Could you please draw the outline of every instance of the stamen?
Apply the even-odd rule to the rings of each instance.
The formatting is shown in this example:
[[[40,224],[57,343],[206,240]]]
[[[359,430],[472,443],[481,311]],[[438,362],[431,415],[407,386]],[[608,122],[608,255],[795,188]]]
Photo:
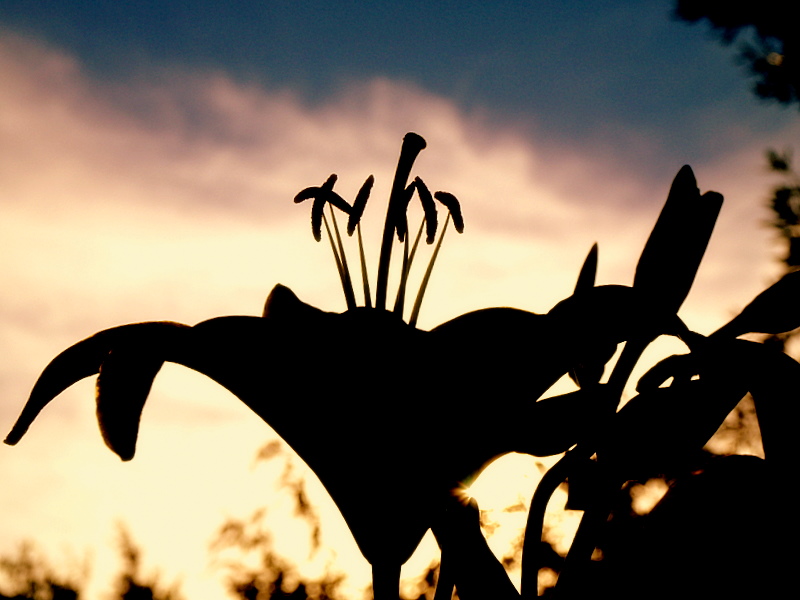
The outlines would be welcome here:
[[[385,310],[389,271],[395,231],[403,246],[403,258],[394,311],[402,317],[408,280],[424,228],[426,232],[426,244],[433,244],[436,239],[438,219],[435,199],[441,202],[448,210],[446,221],[432,254],[417,295],[409,323],[415,325],[431,273],[443,241],[447,226],[451,220],[459,233],[463,232],[464,224],[459,202],[452,194],[438,190],[433,196],[420,176],[408,183],[412,165],[427,142],[420,136],[410,132],[404,138],[391,190],[382,240],[378,267],[375,308]],[[357,306],[344,246],[333,207],[338,208],[349,215],[347,226],[348,236],[358,231],[358,247],[364,293],[365,307],[371,307],[372,301],[360,222],[374,183],[374,177],[370,175],[358,191],[352,207],[333,189],[337,176],[333,173],[321,186],[305,188],[294,197],[295,204],[313,198],[311,219],[314,238],[320,242],[324,224],[341,280],[348,310]],[[424,215],[412,245],[408,235],[407,209],[416,189]],[[330,205],[330,221],[323,212],[326,204]]]
[[[401,269],[401,274],[394,308],[393,312],[401,317],[404,309],[404,301],[407,276],[410,268],[409,255],[409,239],[406,234],[404,241],[403,252],[403,263]]]
[[[400,280],[394,312],[401,315],[404,309],[404,301],[408,278],[415,254],[426,222],[425,218],[423,218],[410,251],[408,249],[408,237],[406,240],[403,266],[401,271]]]
[[[337,269],[344,289],[344,273],[342,263],[335,244],[332,236],[331,231],[324,213],[323,212],[322,218],[325,228],[336,263]]]
[[[427,287],[432,271],[436,259],[449,223],[451,218],[452,213],[448,212],[441,234],[433,252],[419,289],[417,297],[415,301],[409,321],[409,325],[413,327],[416,325],[423,297]]]
[[[434,197],[446,207],[447,207],[452,217],[453,223],[455,228],[458,233],[463,233],[464,223],[459,202],[455,196],[447,192],[441,191],[434,192]]]
[[[434,200],[429,190],[421,178],[417,177],[414,180],[416,187],[425,216],[425,221],[427,225],[426,234],[426,244],[432,244],[434,240],[438,224],[437,219],[437,212]]]
[[[364,291],[365,306],[371,309],[371,296],[365,257],[362,238],[360,222],[356,226],[359,251]]]
[[[342,271],[342,284],[348,310],[356,307],[355,297],[345,253],[332,205],[330,211],[335,235],[341,259]]]
[[[374,176],[370,175],[365,181],[357,194],[350,212],[347,229],[348,235],[351,236],[359,223],[365,209],[366,204],[369,198],[374,181]]]
[[[348,235],[351,237],[355,229],[358,233],[357,237],[358,243],[365,303],[365,307],[371,307],[371,297],[362,236],[361,232],[360,221],[369,198],[374,181],[374,176],[370,175],[365,181],[358,193],[352,207],[347,227]]]
[[[339,195],[333,191],[333,187],[337,179],[337,175],[332,173],[322,186],[306,188],[297,194],[294,199],[295,204],[311,198],[315,198],[312,207],[312,232],[317,242],[321,241],[321,228],[325,203],[329,203],[335,206],[344,212],[349,214],[352,211],[350,205]]]
[[[410,202],[416,189],[416,182],[412,181],[405,189],[404,196],[402,196],[402,202],[401,204],[402,210],[398,210],[396,214],[397,219],[395,223],[395,229],[397,233],[399,241],[404,241],[408,228],[407,213]]]

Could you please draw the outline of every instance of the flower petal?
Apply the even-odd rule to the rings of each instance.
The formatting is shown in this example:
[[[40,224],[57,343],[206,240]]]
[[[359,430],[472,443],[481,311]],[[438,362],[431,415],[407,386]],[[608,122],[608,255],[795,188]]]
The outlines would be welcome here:
[[[77,381],[98,373],[113,348],[128,345],[132,340],[150,339],[155,347],[168,350],[173,344],[172,340],[176,332],[188,329],[187,325],[171,322],[153,322],[127,325],[102,331],[68,348],[51,361],[39,377],[20,416],[4,442],[11,445],[17,444],[30,425],[49,402]]]
[[[111,350],[101,366],[96,384],[97,417],[102,436],[107,446],[124,461],[132,459],[134,455],[142,411],[156,375],[165,361],[157,356],[159,347],[151,343],[122,346]]]

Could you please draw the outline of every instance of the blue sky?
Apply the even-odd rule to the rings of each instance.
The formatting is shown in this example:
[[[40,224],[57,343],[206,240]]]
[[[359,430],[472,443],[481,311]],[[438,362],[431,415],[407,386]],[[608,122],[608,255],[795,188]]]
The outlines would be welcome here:
[[[686,161],[706,158],[714,151],[707,141],[719,132],[719,120],[742,123],[759,130],[776,130],[795,116],[792,111],[766,105],[752,96],[743,70],[734,63],[732,49],[719,46],[705,24],[690,25],[672,18],[670,1],[510,2],[474,3],[448,2],[339,3],[315,2],[240,2],[227,5],[214,2],[29,2],[10,0],[0,6],[0,23],[11,30],[28,33],[76,55],[92,75],[119,82],[156,68],[220,70],[239,81],[254,82],[269,88],[289,88],[311,103],[322,102],[349,83],[383,77],[411,83],[455,101],[462,109],[487,111],[490,118],[532,128],[541,135],[568,138],[578,143],[620,135],[618,151],[625,153],[623,131],[633,128],[658,140],[660,153]],[[633,149],[626,158],[636,163],[642,157]]]
[[[667,1],[326,3],[318,2],[80,2],[3,0],[0,4],[0,347],[0,426],[9,429],[37,376],[55,354],[93,332],[124,323],[167,319],[191,324],[224,314],[260,314],[265,296],[276,282],[288,285],[303,299],[329,311],[345,309],[329,250],[311,239],[307,207],[290,202],[296,192],[338,173],[337,190],[350,200],[369,173],[377,179],[365,220],[369,267],[374,268],[383,207],[403,134],[414,130],[429,140],[414,169],[433,188],[453,192],[462,202],[466,224],[464,236],[448,234],[427,292],[419,326],[429,328],[469,310],[504,305],[542,312],[570,293],[587,250],[599,242],[599,283],[629,284],[640,251],[680,165],[692,164],[701,190],[715,189],[727,198],[713,239],[681,317],[703,334],[715,329],[773,280],[780,268],[765,201],[774,179],[765,169],[764,150],[797,146],[800,126],[796,109],[767,104],[754,97],[731,48],[721,47],[704,26],[675,22]],[[244,515],[265,503],[280,504],[270,481],[278,475],[250,468],[255,451],[273,433],[227,393],[177,366],[161,372],[143,418],[138,456],[124,466],[102,446],[92,414],[92,382],[83,381],[50,405],[17,448],[0,447],[0,553],[31,536],[57,557],[65,546],[94,549],[99,580],[116,568],[110,546],[115,522],[122,519],[168,578],[183,577],[189,598],[221,598],[221,583],[206,568],[208,540],[226,515]],[[364,575],[342,531],[328,534],[330,565]],[[506,479],[528,478],[509,469]]]

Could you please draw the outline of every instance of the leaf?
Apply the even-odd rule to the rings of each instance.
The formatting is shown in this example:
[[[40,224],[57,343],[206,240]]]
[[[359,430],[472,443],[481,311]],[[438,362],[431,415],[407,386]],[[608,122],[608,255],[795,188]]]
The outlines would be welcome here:
[[[614,416],[611,429],[598,452],[598,459],[619,473],[624,480],[657,475],[678,467],[694,453],[698,452],[715,433],[725,418],[747,392],[745,385],[723,385],[715,376],[704,380],[699,378],[678,386],[650,389],[634,397]]]
[[[542,457],[560,454],[576,444],[585,440],[594,433],[602,415],[606,413],[603,400],[603,386],[594,386],[576,391],[536,401],[529,401],[523,404],[509,416],[503,433],[513,444],[508,450]]]
[[[636,389],[640,393],[655,389],[659,387],[669,379],[673,378],[673,386],[680,385],[689,382],[693,376],[699,373],[698,359],[696,355],[690,354],[682,354],[680,355],[673,355],[661,360],[647,371],[638,381]]]
[[[737,337],[746,333],[760,333],[775,334],[787,332],[800,327],[800,269],[787,274],[756,297],[733,319],[714,333],[713,337]]]
[[[800,380],[800,363],[784,353],[762,344],[741,340],[735,340],[741,356],[739,368],[747,373],[749,389],[753,397],[760,429],[765,456],[769,464],[777,465],[776,473],[784,473],[793,468],[797,450],[797,426],[800,421],[800,404],[797,397]]]

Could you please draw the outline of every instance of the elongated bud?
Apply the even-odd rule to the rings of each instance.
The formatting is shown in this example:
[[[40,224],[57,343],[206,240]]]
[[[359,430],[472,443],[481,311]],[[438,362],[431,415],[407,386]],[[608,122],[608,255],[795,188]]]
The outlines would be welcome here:
[[[578,277],[574,291],[577,293],[592,289],[595,285],[598,260],[598,244],[594,243],[584,262]]]
[[[677,312],[690,290],[714,227],[723,201],[722,196],[714,191],[700,195],[693,172],[689,166],[684,166],[675,177],[666,202],[644,248],[636,268],[633,287],[642,292],[656,308],[672,313]]]

